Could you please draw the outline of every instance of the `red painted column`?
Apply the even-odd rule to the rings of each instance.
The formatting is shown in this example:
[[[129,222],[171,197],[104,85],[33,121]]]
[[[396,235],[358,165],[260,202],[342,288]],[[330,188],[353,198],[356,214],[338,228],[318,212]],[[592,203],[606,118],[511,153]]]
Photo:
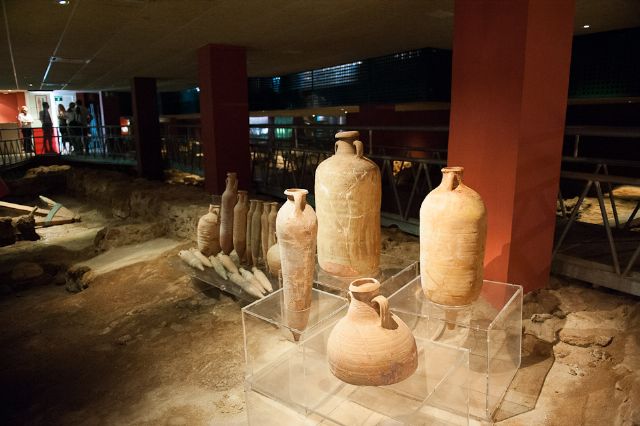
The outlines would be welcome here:
[[[485,278],[524,285],[526,291],[544,287],[548,281],[555,224],[556,199],[558,190],[567,98],[575,0],[455,0],[451,114],[448,163],[465,167],[465,182],[484,197],[488,212],[488,235],[485,260]]]
[[[200,93],[201,140],[203,146],[205,177],[205,189],[210,193],[220,194],[224,191],[226,172],[237,172],[239,181],[239,188],[248,190],[251,184],[250,167],[248,90],[247,78],[246,53],[243,47],[209,44],[198,49],[198,74]]]
[[[160,128],[156,84],[155,78],[145,78],[137,77],[132,79],[132,99],[134,139],[136,144],[137,164],[138,174],[145,178],[158,180],[163,178],[163,167],[161,151]]]

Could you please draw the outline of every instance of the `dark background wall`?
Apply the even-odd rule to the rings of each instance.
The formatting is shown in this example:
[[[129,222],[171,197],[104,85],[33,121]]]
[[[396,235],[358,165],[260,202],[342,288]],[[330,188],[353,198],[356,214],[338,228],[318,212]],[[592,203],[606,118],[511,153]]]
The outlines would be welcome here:
[[[252,111],[333,106],[435,101],[446,102],[450,101],[451,78],[451,50],[424,48],[309,71],[279,76],[249,78],[249,106]],[[575,37],[573,43],[569,93],[571,99],[591,99],[633,97],[640,97],[640,28],[628,29]],[[609,125],[632,125],[638,122],[638,106],[624,105],[573,105],[568,109],[567,124],[586,123]],[[199,112],[199,93],[196,88],[175,92],[164,92],[159,95],[160,113],[164,115],[190,114]],[[399,114],[397,125],[411,125],[417,122],[447,124],[447,120],[435,119],[439,114],[430,112],[423,114]],[[117,95],[120,115],[126,116],[131,114],[130,94],[125,92],[107,92]]]

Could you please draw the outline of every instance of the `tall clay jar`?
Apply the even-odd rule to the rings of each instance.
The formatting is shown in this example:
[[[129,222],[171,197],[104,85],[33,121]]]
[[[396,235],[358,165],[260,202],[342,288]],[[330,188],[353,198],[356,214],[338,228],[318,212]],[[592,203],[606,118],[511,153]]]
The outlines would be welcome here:
[[[261,219],[263,208],[263,202],[259,200],[255,200],[256,204],[251,220],[251,243],[252,261],[254,266],[258,266],[262,258],[261,231]]]
[[[220,207],[216,205],[210,204],[208,213],[204,215],[199,219],[197,229],[197,240],[198,250],[206,256],[217,254],[220,250],[219,236],[220,216]]]
[[[265,202],[263,205],[263,210],[261,218],[261,252],[263,260],[266,264],[267,260],[268,243],[269,227],[268,219],[270,212],[270,207],[271,203]]]
[[[252,251],[251,247],[252,241],[251,233],[252,229],[252,219],[256,206],[257,200],[249,200],[249,207],[246,219],[246,252],[247,262],[249,265],[253,265]]]
[[[363,143],[358,140],[359,134],[356,130],[336,133],[335,155],[325,160],[318,166],[315,176],[315,198],[318,221],[318,262],[322,269],[333,275],[346,277],[375,276],[378,272],[381,246],[380,237],[381,175],[377,165],[363,156]]]
[[[274,202],[270,204],[270,211],[268,217],[268,246],[267,244],[268,250],[276,243],[276,236],[275,232],[276,228],[276,220],[278,209],[278,202]]]
[[[427,195],[420,208],[420,254],[421,284],[426,297],[435,303],[452,306],[468,305],[478,298],[483,282],[483,265],[487,228],[487,213],[481,195],[462,183],[463,167],[447,167],[442,169],[443,176],[441,184]]]
[[[277,214],[276,223],[276,230],[281,260],[281,270],[284,304],[283,313],[286,325],[296,330],[304,330],[308,322],[310,312],[313,277],[315,267],[316,239],[318,225],[315,211],[306,203],[307,189],[288,189],[284,192],[287,196],[287,202],[282,206]],[[299,335],[294,332],[294,339],[298,339]]]
[[[350,304],[346,316],[341,319],[332,330],[327,343],[327,352],[330,369],[335,376],[346,383],[371,386],[388,385],[402,381],[412,375],[417,370],[418,362],[416,342],[410,330],[402,320],[390,312],[387,299],[379,293],[380,283],[372,278],[364,278],[353,281],[349,287]]]
[[[226,254],[229,254],[233,249],[233,228],[234,208],[238,198],[237,189],[238,185],[237,178],[237,174],[233,172],[228,172],[226,180],[226,188],[222,195],[221,210],[220,235],[220,243],[222,251]]]
[[[247,206],[248,192],[240,190],[238,193],[238,200],[234,208],[233,229],[233,246],[240,259],[244,259],[246,248],[246,222],[248,210]]]

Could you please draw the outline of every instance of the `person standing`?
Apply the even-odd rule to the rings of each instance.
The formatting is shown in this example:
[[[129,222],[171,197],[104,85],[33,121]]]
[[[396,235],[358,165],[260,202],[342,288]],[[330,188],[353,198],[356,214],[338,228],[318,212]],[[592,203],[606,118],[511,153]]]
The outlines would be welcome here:
[[[26,106],[22,106],[18,115],[18,119],[19,127],[21,128],[23,144],[24,152],[28,154],[33,153],[32,130],[31,126],[33,121],[32,116],[28,113],[28,109]]]
[[[69,143],[68,138],[67,119],[66,110],[63,104],[59,104],[58,107],[57,116],[59,125],[60,139],[61,154],[63,149],[68,153],[69,149],[66,145]]]
[[[76,104],[73,102],[71,102],[66,113],[66,118],[68,127],[68,131],[72,147],[73,147],[73,152],[76,156],[82,154],[81,145],[82,140],[81,137],[81,133],[82,131],[80,122],[76,112]]]
[[[76,100],[76,112],[78,116],[78,119],[81,124],[82,130],[82,141],[85,153],[86,154],[90,153],[89,152],[88,123],[89,123],[89,112],[87,108],[83,104],[83,100]]]
[[[50,106],[49,106],[48,102],[42,102],[42,109],[39,114],[39,118],[41,122],[42,126],[43,134],[43,149],[45,153],[54,153],[53,144],[53,125],[51,117],[49,111]]]

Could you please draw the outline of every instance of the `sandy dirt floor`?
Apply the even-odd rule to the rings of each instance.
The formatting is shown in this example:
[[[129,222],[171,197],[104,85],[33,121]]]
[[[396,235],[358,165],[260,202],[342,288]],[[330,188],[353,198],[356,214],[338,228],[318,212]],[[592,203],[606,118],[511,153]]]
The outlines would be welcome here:
[[[240,305],[230,297],[195,282],[168,266],[167,258],[178,250],[174,248],[160,254],[150,253],[147,260],[95,275],[85,290],[74,294],[66,291],[58,269],[44,268],[47,279],[21,288],[4,288],[0,304],[0,359],[0,383],[1,389],[0,424],[84,425],[223,425],[246,424],[243,388],[244,358]],[[524,298],[523,364],[510,389],[510,400],[519,401],[518,407],[498,410],[495,418],[505,425],[640,424],[640,305],[637,298],[554,277],[549,287]],[[23,242],[0,249],[0,274],[7,274],[21,262],[70,265],[98,255],[93,238],[103,226],[118,222],[107,213],[68,197],[65,204],[81,213],[84,222],[41,230],[45,238],[37,243]],[[418,239],[393,229],[383,230],[383,253],[418,260]],[[175,240],[177,247],[191,247],[191,242]]]

